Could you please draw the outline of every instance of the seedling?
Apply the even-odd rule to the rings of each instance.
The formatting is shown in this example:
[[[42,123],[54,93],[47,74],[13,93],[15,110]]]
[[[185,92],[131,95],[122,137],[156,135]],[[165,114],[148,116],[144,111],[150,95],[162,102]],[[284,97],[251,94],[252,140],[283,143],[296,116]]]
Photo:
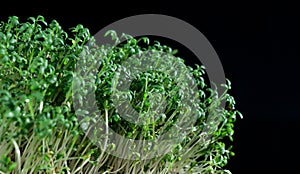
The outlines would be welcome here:
[[[206,69],[202,66],[188,67],[189,72],[195,80],[197,91],[196,95],[201,100],[190,101],[196,106],[197,120],[190,128],[191,132],[183,137],[181,142],[174,145],[169,152],[161,156],[145,160],[135,160],[118,158],[110,154],[109,150],[115,147],[107,141],[101,142],[105,148],[100,148],[88,137],[85,129],[97,122],[97,118],[86,110],[74,110],[74,98],[78,101],[84,101],[89,94],[85,89],[78,93],[73,90],[75,85],[82,86],[85,79],[74,79],[78,61],[83,52],[90,52],[89,56],[84,57],[86,61],[84,73],[88,73],[90,66],[96,63],[100,64],[94,83],[89,85],[95,88],[96,103],[102,118],[111,129],[123,136],[130,139],[143,139],[154,140],[163,132],[175,126],[182,103],[180,99],[180,88],[176,87],[176,83],[185,79],[175,79],[162,72],[150,71],[139,74],[131,83],[129,92],[125,95],[135,110],[144,116],[145,123],[141,126],[136,125],[123,118],[118,113],[112,99],[114,86],[113,79],[124,61],[137,54],[147,51],[167,53],[176,57],[176,51],[167,46],[161,45],[157,42],[151,44],[148,38],[134,38],[125,34],[119,36],[113,31],[107,31],[107,37],[112,36],[115,45],[89,47],[85,45],[94,43],[88,29],[79,24],[68,33],[64,31],[57,21],[47,23],[42,16],[30,17],[27,22],[20,23],[17,16],[11,16],[7,22],[2,22],[0,28],[0,173],[161,173],[231,173],[224,168],[230,156],[234,154],[231,150],[231,145],[223,143],[228,139],[232,141],[234,123],[237,116],[241,115],[235,108],[234,98],[227,93],[230,88],[230,83],[224,84],[225,90],[224,94],[219,94],[208,85],[203,78]],[[165,112],[158,116],[151,112],[149,108],[162,99],[150,100],[153,92],[165,94]],[[209,117],[220,120],[218,125],[211,125],[207,121]],[[219,107],[222,101],[226,102],[226,108]],[[208,139],[204,139],[205,133],[213,135]],[[176,71],[176,67],[170,65],[171,70]],[[178,61],[184,63],[183,59],[177,57]],[[121,38],[127,38],[124,42],[120,43]]]

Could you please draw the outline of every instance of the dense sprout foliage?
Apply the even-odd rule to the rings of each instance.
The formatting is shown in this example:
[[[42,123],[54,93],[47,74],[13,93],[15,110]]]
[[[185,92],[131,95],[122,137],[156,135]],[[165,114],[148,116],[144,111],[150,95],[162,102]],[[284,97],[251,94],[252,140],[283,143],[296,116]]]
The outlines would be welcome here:
[[[89,31],[81,25],[72,28],[69,34],[63,30],[56,20],[47,24],[42,16],[28,18],[28,22],[20,23],[17,17],[13,16],[8,21],[0,23],[0,173],[135,173],[231,173],[224,168],[230,156],[234,154],[229,145],[224,143],[228,139],[232,141],[234,123],[239,113],[234,107],[235,101],[227,92],[230,87],[230,83],[223,85],[226,89],[224,94],[219,95],[207,85],[204,79],[205,70],[203,66],[188,67],[188,71],[192,74],[198,89],[195,96],[199,97],[199,101],[190,103],[195,103],[196,123],[190,127],[190,133],[184,136],[182,141],[174,145],[169,153],[147,160],[131,160],[114,157],[97,146],[89,139],[84,131],[86,123],[96,123],[97,119],[87,111],[83,110],[75,111],[73,105],[75,100],[84,102],[89,95],[88,90],[81,90],[77,93],[72,91],[74,86],[85,83],[79,79],[74,81],[76,64],[80,58],[86,61],[83,73],[88,73],[91,64],[99,64],[96,79],[92,85],[95,89],[97,105],[102,117],[110,128],[119,134],[132,139],[155,139],[158,135],[175,126],[182,104],[180,98],[180,90],[175,83],[179,80],[174,79],[164,72],[154,71],[148,71],[137,75],[130,85],[130,91],[123,95],[144,118],[145,122],[142,126],[129,122],[120,116],[112,99],[114,85],[112,81],[121,66],[122,62],[133,56],[145,51],[162,52],[175,55],[175,51],[168,47],[155,42],[151,45],[148,38],[135,39],[125,33],[119,37],[113,30],[106,33],[115,41],[116,45],[86,46],[95,43]],[[153,105],[161,102],[160,97],[154,100],[150,97],[154,93],[163,93],[165,97],[165,112],[158,116],[149,111]],[[220,107],[222,101],[227,103],[225,108]],[[208,133],[213,136],[209,139],[205,137]],[[220,125],[210,120],[219,120]],[[82,54],[89,52],[89,56],[82,56]],[[120,39],[128,39],[121,43]],[[181,62],[185,62],[180,58],[176,58]]]

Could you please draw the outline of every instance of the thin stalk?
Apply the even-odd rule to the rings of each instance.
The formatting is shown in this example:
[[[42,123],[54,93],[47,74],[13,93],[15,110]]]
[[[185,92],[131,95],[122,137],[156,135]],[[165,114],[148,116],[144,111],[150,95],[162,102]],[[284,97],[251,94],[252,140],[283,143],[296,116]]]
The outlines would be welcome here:
[[[12,142],[14,146],[15,150],[16,157],[17,161],[18,170],[16,171],[21,172],[21,153],[18,145],[14,139],[11,139]]]

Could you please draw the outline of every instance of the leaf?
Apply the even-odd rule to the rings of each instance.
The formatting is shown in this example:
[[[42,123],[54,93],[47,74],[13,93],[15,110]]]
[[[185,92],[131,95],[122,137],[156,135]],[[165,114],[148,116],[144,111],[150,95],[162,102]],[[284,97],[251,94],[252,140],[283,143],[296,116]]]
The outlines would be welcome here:
[[[7,62],[8,62],[9,58],[6,54],[4,57],[3,57],[1,62],[4,64]]]
[[[10,22],[14,25],[12,26],[17,26],[19,24],[18,17],[16,16],[11,16],[9,19],[9,23]]]
[[[33,21],[31,22],[35,23],[36,19],[33,17],[29,17],[28,20]]]
[[[141,37],[143,38],[140,38],[139,42],[141,39],[145,44],[149,45],[150,43],[150,42],[149,38],[145,37]]]
[[[15,163],[10,164],[8,170],[10,172],[11,172],[16,168],[17,164],[18,163],[13,162]]]

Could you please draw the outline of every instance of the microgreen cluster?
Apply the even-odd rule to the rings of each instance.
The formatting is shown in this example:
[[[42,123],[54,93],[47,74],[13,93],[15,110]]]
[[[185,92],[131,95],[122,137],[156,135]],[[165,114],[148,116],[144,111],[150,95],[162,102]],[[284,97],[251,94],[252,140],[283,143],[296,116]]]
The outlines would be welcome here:
[[[0,173],[151,173],[231,173],[224,169],[230,156],[234,154],[231,150],[231,146],[223,143],[232,140],[234,122],[240,113],[236,110],[234,98],[227,93],[230,88],[230,82],[223,85],[226,89],[224,93],[218,95],[216,89],[212,89],[204,79],[205,70],[203,66],[190,67],[186,69],[192,76],[173,78],[169,74],[176,73],[179,65],[184,65],[184,60],[176,56],[176,50],[156,42],[150,42],[148,38],[136,38],[123,34],[119,37],[113,30],[106,33],[115,41],[115,45],[97,45],[87,29],[80,24],[73,28],[68,33],[63,30],[56,20],[48,24],[42,16],[28,18],[28,22],[20,23],[18,17],[12,16],[8,21],[0,23]],[[117,158],[108,152],[119,145],[113,144],[104,136],[99,143],[104,148],[100,148],[88,135],[93,134],[98,136],[97,131],[109,134],[108,127],[128,139],[138,139],[154,140],[161,134],[177,126],[179,116],[186,104],[182,102],[182,90],[190,90],[191,85],[185,84],[181,89],[177,84],[189,78],[193,79],[197,90],[188,103],[193,106],[191,111],[185,111],[192,114],[196,120],[194,124],[189,126],[189,134],[182,134],[182,140],[171,147],[170,152],[146,160]],[[137,74],[133,80],[128,91],[122,91],[116,94],[114,89],[119,85],[114,80],[121,73],[125,74],[130,72],[121,72],[123,62],[144,52],[150,52],[157,56],[166,53],[175,57],[178,65],[166,58],[167,66],[164,71],[157,71],[153,70]],[[118,102],[127,100],[140,115],[144,121],[143,125],[137,125],[123,118],[119,113],[114,98],[118,98]],[[82,106],[90,97],[93,88],[99,115],[91,114],[89,109],[74,109],[73,105]],[[100,118],[105,121],[106,130],[97,130],[97,122]],[[92,83],[86,84],[90,79],[74,78],[78,76],[78,61],[82,69],[79,73],[85,78],[89,78],[93,75]],[[164,112],[159,114],[153,111],[154,106],[159,107],[161,103],[165,108]],[[164,94],[159,97],[153,97],[156,93]],[[226,102],[226,108],[221,107],[222,102]],[[97,64],[99,69],[92,69]],[[116,149],[121,153],[123,149]]]

